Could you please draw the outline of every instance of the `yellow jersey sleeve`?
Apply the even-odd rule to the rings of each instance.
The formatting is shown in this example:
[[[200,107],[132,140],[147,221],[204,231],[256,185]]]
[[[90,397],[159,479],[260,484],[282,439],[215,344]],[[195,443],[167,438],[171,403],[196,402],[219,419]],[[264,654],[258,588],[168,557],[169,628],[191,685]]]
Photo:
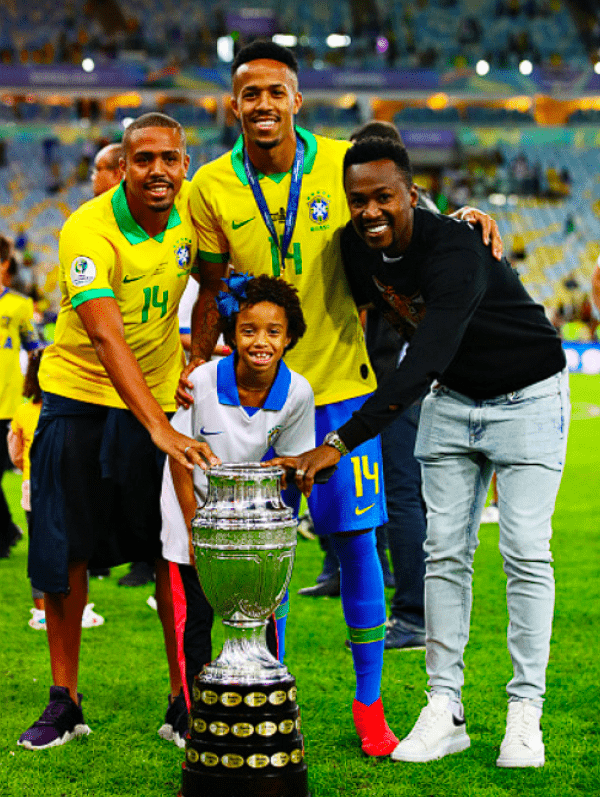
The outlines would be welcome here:
[[[227,238],[222,228],[220,221],[215,214],[211,205],[207,203],[203,189],[203,175],[200,169],[192,179],[189,201],[190,212],[198,238],[198,251],[199,257],[210,262],[227,262],[229,258],[229,247]]]
[[[81,221],[77,213],[67,220],[61,231],[59,242],[59,254],[61,281],[73,308],[90,299],[102,297],[114,297],[112,282],[115,260],[115,251],[105,236],[100,234],[96,227]]]

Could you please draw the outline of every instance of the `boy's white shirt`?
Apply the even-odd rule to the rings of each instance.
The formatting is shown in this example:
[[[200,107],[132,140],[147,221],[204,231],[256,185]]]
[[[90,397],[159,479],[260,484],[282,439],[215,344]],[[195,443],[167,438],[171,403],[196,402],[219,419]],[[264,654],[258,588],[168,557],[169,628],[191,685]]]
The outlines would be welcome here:
[[[176,430],[197,440],[207,442],[222,462],[259,462],[272,445],[279,456],[294,456],[315,447],[315,417],[313,392],[307,380],[289,369],[280,361],[279,371],[264,406],[251,416],[240,406],[233,368],[234,354],[222,360],[210,362],[195,369],[189,377],[193,385],[194,402],[188,410],[180,408],[170,422]],[[190,564],[187,528],[175,491],[168,459],[165,464],[161,497],[163,555],[166,560],[182,564]],[[195,496],[198,504],[202,504],[206,498],[207,478],[203,470],[196,465],[193,476]]]

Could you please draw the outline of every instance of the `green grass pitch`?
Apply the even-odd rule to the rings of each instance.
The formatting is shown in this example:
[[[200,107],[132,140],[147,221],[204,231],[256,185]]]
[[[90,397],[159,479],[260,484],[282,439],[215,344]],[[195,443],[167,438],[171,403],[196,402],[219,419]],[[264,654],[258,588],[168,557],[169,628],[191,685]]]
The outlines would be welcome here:
[[[351,658],[344,646],[345,632],[339,599],[301,599],[295,594],[298,588],[314,582],[322,557],[317,542],[299,541],[296,567],[291,585],[291,612],[288,625],[287,663],[298,684],[312,797],[355,795],[407,797],[468,797],[600,795],[599,743],[600,691],[598,683],[600,582],[600,378],[578,375],[571,377],[573,412],[566,469],[555,513],[553,547],[557,586],[555,620],[543,724],[547,763],[543,769],[499,770],[494,763],[504,730],[506,705],[505,685],[512,671],[506,647],[505,580],[498,551],[498,526],[483,526],[475,562],[474,603],[470,641],[466,655],[464,701],[471,749],[430,764],[404,764],[364,758],[353,729],[350,708],[353,695]],[[26,542],[21,541],[8,560],[0,560],[0,794],[4,797],[174,797],[178,792],[183,752],[157,736],[167,706],[167,671],[158,618],[146,604],[151,588],[119,588],[115,582],[128,568],[116,568],[108,580],[92,580],[89,599],[106,619],[105,626],[83,631],[80,683],[85,717],[93,732],[89,737],[36,754],[16,747],[17,736],[38,717],[47,701],[50,678],[46,634],[27,627],[31,602],[26,572]],[[409,732],[423,704],[426,681],[423,651],[385,653],[382,693],[388,720],[399,737]],[[3,483],[20,524],[25,522],[19,506],[20,476],[6,473]],[[221,637],[218,629],[214,641],[216,655]]]

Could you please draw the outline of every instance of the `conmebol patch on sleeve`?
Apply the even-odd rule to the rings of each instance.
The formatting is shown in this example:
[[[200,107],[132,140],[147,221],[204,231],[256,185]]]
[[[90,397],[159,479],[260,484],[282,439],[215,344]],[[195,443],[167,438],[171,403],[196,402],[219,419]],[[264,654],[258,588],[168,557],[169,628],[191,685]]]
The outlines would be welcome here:
[[[96,276],[96,267],[94,262],[90,258],[83,256],[78,256],[71,262],[70,272],[72,284],[76,287],[80,287],[91,284],[94,280]]]

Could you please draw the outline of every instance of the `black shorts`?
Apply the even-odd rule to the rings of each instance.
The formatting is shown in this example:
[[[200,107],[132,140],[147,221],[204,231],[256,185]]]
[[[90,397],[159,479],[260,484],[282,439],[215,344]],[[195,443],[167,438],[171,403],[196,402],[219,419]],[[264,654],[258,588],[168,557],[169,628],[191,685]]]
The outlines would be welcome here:
[[[165,456],[152,442],[149,434],[130,411],[85,403],[45,393],[42,411],[31,452],[32,525],[29,564],[29,572],[34,586],[48,592],[68,592],[66,573],[68,562],[87,561],[98,567],[112,567],[126,562],[145,560],[150,562],[161,555],[160,531],[161,527],[160,494]]]

